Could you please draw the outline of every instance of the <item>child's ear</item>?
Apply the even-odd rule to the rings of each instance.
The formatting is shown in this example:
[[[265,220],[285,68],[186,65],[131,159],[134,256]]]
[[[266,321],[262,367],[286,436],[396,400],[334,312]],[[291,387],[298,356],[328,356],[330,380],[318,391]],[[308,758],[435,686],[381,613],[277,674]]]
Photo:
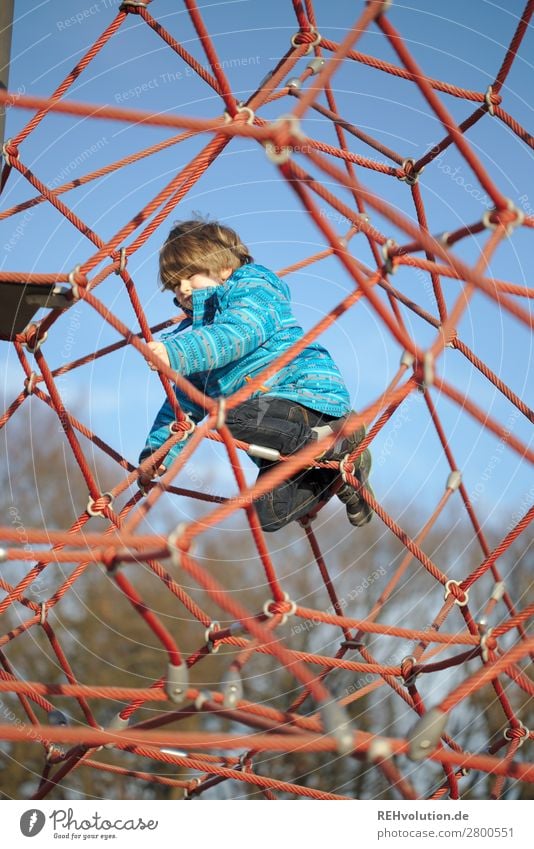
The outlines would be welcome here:
[[[230,277],[233,272],[233,268],[226,268],[221,270],[219,276],[222,282],[224,282]]]

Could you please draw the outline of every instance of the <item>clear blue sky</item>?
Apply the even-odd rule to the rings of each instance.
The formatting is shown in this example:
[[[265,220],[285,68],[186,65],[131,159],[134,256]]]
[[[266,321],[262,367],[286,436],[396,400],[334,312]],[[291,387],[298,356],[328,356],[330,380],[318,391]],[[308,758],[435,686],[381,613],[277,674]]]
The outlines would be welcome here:
[[[151,324],[171,314],[171,300],[157,289],[157,251],[172,221],[198,211],[221,219],[238,230],[258,261],[277,270],[325,247],[324,235],[308,220],[294,194],[256,143],[236,139],[189,193],[169,221],[128,262]],[[417,0],[394,3],[389,16],[428,75],[483,92],[497,71],[524,5],[520,0],[499,4],[486,0],[433,4]],[[207,117],[221,115],[222,103],[143,22],[133,15],[69,91],[67,98],[150,110]],[[113,18],[118,0],[47,0],[37,3],[16,0],[10,84],[12,91],[48,96]],[[159,382],[135,351],[127,350],[75,372],[60,385],[67,404],[78,403],[79,416],[134,463],[162,396]],[[413,85],[355,63],[346,63],[334,83],[340,114],[403,155],[416,158],[443,136],[440,126]],[[237,97],[245,100],[285,51],[297,26],[290,0],[231,0],[201,4],[201,11]],[[57,185],[169,136],[169,131],[52,114],[21,147],[21,159],[46,183]],[[374,486],[385,505],[402,498],[407,506],[414,500],[430,509],[443,490],[448,469],[423,404],[415,397],[384,431],[374,446]],[[478,503],[484,520],[495,510],[503,527],[532,500],[532,476],[525,463],[453,404],[434,396],[468,488],[479,489]],[[206,140],[193,140],[63,196],[64,201],[104,239],[109,238],[185,165]],[[395,372],[401,352],[370,308],[361,302],[321,339],[341,365],[357,409],[377,399]],[[95,252],[89,241],[46,204],[27,214],[1,223],[2,269],[66,273]],[[518,393],[532,404],[531,339],[526,328],[481,295],[476,295],[460,327],[460,336]],[[422,174],[421,185],[433,234],[480,219],[489,202],[464,160],[452,148]],[[534,206],[532,152],[498,121],[487,116],[469,134],[469,140],[504,194],[532,214]],[[308,329],[352,287],[351,281],[337,260],[331,259],[289,277],[299,321]],[[58,321],[45,348],[53,367],[116,340],[118,335],[83,305]],[[521,439],[530,440],[530,424],[455,352],[447,349],[438,370]],[[532,62],[534,34],[530,28],[503,92],[504,108],[528,129],[532,127]],[[516,233],[499,251],[490,271],[497,277],[520,283],[531,282],[532,231]],[[182,5],[173,0],[154,0],[149,10],[204,66],[207,62]],[[315,3],[321,35],[339,42],[364,4],[341,0]],[[359,175],[364,183],[413,218],[409,187],[393,178],[363,170]],[[98,296],[133,329],[138,329],[119,278],[114,276],[98,289]],[[391,281],[433,313],[437,311],[425,279],[404,270]],[[3,342],[0,355],[5,371],[2,390],[9,401],[20,389],[23,377],[12,350]],[[223,490],[228,470],[213,460],[221,454],[211,442],[195,462]],[[359,42],[359,49],[390,61],[398,61],[375,26]],[[35,194],[26,182],[12,174],[2,200],[4,208]],[[311,115],[303,122],[305,132],[335,144],[334,128]],[[472,104],[440,94],[458,122],[471,113]],[[28,121],[28,111],[9,110],[6,135],[12,136]],[[434,336],[420,320],[407,316],[419,345],[428,345]],[[294,101],[278,101],[261,112],[266,119],[289,111]],[[473,261],[483,241],[475,240],[458,249],[462,258]],[[368,247],[360,235],[351,244],[356,256],[369,263]],[[442,282],[450,305],[459,287],[446,279]],[[389,236],[399,236],[387,222],[377,217],[375,224]],[[352,151],[372,155],[362,144],[353,139]],[[333,217],[330,221],[342,235],[347,225]],[[295,69],[299,74],[308,62],[305,57]]]

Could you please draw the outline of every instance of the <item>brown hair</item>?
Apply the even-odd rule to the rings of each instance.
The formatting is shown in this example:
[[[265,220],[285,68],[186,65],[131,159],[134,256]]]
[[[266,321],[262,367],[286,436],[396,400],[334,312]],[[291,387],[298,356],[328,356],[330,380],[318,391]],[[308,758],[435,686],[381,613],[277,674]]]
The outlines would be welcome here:
[[[159,264],[160,279],[164,289],[173,289],[179,282],[181,278],[187,278],[196,273],[216,275],[223,269],[228,268],[234,270],[253,261],[252,257],[238,235],[234,230],[219,223],[199,218],[175,223],[160,251]]]

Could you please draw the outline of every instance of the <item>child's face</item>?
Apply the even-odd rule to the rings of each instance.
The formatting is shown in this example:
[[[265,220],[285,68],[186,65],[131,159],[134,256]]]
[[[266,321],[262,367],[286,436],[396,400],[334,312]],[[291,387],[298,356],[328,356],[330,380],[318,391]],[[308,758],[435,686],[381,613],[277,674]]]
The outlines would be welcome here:
[[[200,273],[196,273],[186,278],[181,278],[179,284],[176,285],[174,289],[176,296],[181,306],[190,309],[192,305],[192,295],[193,291],[217,286],[226,281],[232,273],[232,269],[229,268],[221,270],[218,275],[208,275]]]

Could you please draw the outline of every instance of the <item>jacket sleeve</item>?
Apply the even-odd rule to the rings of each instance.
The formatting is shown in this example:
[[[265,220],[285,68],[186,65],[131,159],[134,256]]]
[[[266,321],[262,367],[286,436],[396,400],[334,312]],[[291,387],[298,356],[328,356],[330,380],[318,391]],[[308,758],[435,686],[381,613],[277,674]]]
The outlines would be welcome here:
[[[191,330],[180,338],[171,338],[163,340],[169,356],[171,367],[185,376],[222,367],[242,358],[259,347],[280,329],[281,324],[276,295],[265,279],[259,276],[238,283],[231,294],[228,306],[214,317],[213,324]]]
[[[169,425],[176,420],[174,412],[167,398],[159,411],[152,426],[143,449],[139,457],[139,464],[162,446],[171,435]],[[187,413],[195,423],[200,422],[206,412],[203,408],[195,404],[183,393],[175,387],[175,394],[182,410]],[[168,468],[181,451],[188,439],[177,442],[171,449],[162,462]]]

